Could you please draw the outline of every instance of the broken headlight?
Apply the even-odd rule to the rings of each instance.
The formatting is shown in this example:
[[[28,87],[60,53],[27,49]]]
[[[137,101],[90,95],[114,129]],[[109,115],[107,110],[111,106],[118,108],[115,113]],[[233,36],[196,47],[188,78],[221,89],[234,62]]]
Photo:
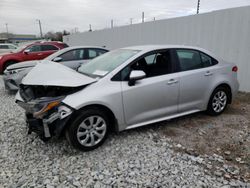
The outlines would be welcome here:
[[[27,102],[17,101],[17,105],[18,104],[23,108],[25,109],[27,113],[33,114],[34,117],[37,118],[41,119],[47,112],[53,109],[56,109],[58,112],[59,106],[61,105],[61,101],[65,98],[61,96],[62,97],[45,97]],[[68,111],[64,109],[63,109],[64,111]],[[59,108],[62,109],[63,108],[62,107]],[[63,110],[59,110],[61,111]]]

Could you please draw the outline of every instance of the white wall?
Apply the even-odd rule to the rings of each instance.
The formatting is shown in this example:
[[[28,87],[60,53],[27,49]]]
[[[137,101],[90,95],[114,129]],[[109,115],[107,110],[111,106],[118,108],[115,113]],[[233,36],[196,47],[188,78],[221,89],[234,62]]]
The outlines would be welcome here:
[[[231,62],[235,62],[239,68],[239,72],[240,90],[250,92],[250,6],[244,7],[223,10],[202,14],[176,18],[149,22],[146,22],[142,24],[137,24],[90,32],[79,33],[67,36],[64,37],[64,41],[70,45],[88,45],[105,46],[109,49],[113,49],[126,46],[146,44],[182,44],[202,47],[211,51],[219,57]]]

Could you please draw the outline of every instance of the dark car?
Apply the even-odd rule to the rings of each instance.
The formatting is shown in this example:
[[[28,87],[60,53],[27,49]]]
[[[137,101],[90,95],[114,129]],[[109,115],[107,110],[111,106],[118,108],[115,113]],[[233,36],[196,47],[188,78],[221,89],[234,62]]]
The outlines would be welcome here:
[[[6,68],[10,65],[20,62],[22,62],[32,60],[39,60],[43,59],[57,51],[66,47],[68,47],[68,45],[64,43],[55,41],[53,42],[37,42],[24,46],[22,46],[19,48],[10,53],[0,55],[0,73],[2,74]]]

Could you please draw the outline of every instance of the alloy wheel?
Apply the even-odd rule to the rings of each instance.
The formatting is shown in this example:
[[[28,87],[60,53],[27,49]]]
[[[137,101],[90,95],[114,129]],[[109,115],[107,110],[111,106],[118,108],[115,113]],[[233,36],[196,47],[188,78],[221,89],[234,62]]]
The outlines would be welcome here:
[[[91,147],[96,145],[100,142],[102,141],[102,140],[105,136],[107,129],[107,125],[104,119],[100,116],[96,116],[90,116],[83,120],[81,124],[79,126],[77,130],[77,138],[80,144],[86,147]]]
[[[218,113],[222,112],[225,108],[227,104],[227,96],[225,92],[223,91],[218,91],[214,96],[212,102],[212,107],[215,112]]]

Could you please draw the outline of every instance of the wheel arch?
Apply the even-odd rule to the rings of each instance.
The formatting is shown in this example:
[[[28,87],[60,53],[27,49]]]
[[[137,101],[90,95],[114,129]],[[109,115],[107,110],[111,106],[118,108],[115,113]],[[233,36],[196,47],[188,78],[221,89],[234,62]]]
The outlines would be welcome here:
[[[77,110],[75,110],[63,128],[63,129],[60,134],[60,135],[64,134],[64,133],[68,126],[70,126],[72,122],[81,112],[81,111],[91,109],[97,109],[105,112],[107,115],[111,122],[112,128],[111,126],[111,131],[118,132],[118,125],[117,120],[112,110],[106,106],[101,104],[92,104],[84,106]]]
[[[225,82],[221,82],[223,83],[219,83],[212,91],[209,96],[209,99],[207,105],[209,104],[209,100],[210,100],[212,94],[217,88],[222,87],[226,89],[227,89],[229,96],[228,104],[231,104],[232,102],[232,90],[231,86],[227,83]]]

